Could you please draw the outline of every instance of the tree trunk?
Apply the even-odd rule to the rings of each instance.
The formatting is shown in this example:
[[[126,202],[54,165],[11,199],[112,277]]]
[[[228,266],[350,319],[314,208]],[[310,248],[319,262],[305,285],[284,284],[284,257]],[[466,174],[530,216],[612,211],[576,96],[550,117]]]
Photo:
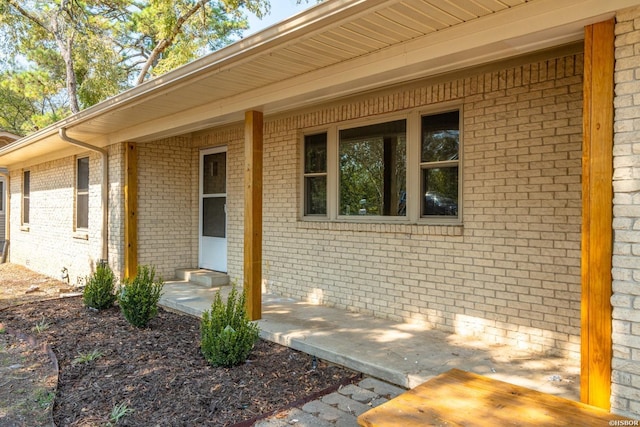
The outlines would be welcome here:
[[[70,108],[73,114],[80,112],[77,91],[77,81],[74,69],[74,64],[72,54],[73,38],[71,37],[66,40],[62,40],[58,39],[58,35],[56,33],[56,40],[60,50],[63,59],[65,63],[66,79],[66,84],[68,95]]]

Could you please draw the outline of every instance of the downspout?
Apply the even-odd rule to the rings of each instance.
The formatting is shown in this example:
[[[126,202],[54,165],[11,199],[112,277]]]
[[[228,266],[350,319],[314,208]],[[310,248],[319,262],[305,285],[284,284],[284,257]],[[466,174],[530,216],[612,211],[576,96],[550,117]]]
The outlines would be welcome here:
[[[8,244],[10,237],[10,199],[9,195],[10,181],[10,177],[9,173],[2,170],[0,170],[0,176],[5,178],[5,186],[3,195],[4,199],[5,221],[5,236],[0,236],[0,240],[4,240],[3,247],[0,247],[0,263],[6,262],[7,256]]]
[[[100,153],[102,161],[102,174],[101,197],[102,219],[102,228],[101,232],[102,248],[102,260],[108,261],[108,188],[108,151],[105,149],[91,145],[68,136],[65,128],[59,128],[59,135],[62,140],[76,146]]]

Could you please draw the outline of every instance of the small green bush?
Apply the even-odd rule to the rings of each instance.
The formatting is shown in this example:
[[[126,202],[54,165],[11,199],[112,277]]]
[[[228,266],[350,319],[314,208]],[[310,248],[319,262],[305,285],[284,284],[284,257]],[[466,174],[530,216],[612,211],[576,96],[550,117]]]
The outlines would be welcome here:
[[[214,366],[233,367],[245,361],[253,348],[258,339],[259,329],[255,322],[250,322],[245,307],[246,294],[244,290],[239,297],[234,284],[225,306],[223,302],[219,291],[217,292],[210,311],[204,311],[201,323],[201,350],[206,360]]]
[[[147,266],[138,266],[136,278],[132,279],[128,278],[123,281],[123,285],[119,288],[118,300],[122,313],[129,323],[137,327],[142,328],[146,327],[150,321],[157,315],[158,307],[158,302],[162,293],[163,281],[159,278],[155,278],[155,268],[151,268]]]
[[[87,278],[86,285],[83,292],[83,303],[88,307],[100,310],[111,307],[117,298],[115,294],[115,275],[107,263],[99,263],[93,275]]]

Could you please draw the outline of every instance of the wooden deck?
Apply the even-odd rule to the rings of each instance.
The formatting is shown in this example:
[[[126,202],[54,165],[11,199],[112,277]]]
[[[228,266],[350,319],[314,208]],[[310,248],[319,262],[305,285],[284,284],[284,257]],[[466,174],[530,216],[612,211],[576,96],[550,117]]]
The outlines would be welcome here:
[[[442,426],[568,426],[572,425],[605,427],[612,420],[626,420],[626,418],[612,414],[604,410],[567,399],[547,394],[457,369],[452,369],[361,415],[357,420],[360,425],[366,427],[399,426],[405,427]]]

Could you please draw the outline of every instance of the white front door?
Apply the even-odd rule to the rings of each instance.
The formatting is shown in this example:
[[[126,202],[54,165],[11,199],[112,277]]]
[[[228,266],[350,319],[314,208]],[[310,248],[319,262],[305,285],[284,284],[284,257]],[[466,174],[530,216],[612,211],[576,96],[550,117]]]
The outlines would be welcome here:
[[[227,245],[226,214],[226,178],[227,174],[226,161],[226,146],[205,150],[200,152],[200,188],[199,255],[199,267],[227,273]]]

